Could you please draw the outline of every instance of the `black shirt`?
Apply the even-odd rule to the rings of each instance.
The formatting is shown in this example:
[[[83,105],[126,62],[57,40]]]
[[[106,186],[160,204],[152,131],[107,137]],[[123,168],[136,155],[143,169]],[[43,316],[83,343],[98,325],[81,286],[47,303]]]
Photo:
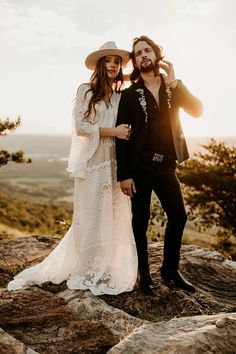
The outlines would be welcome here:
[[[176,156],[171,128],[168,111],[166,92],[166,87],[163,79],[161,76],[161,84],[159,92],[159,107],[153,95],[142,82],[141,86],[144,90],[144,93],[147,104],[147,135],[143,150],[146,152],[155,153],[160,153],[166,155],[170,155],[176,158]]]

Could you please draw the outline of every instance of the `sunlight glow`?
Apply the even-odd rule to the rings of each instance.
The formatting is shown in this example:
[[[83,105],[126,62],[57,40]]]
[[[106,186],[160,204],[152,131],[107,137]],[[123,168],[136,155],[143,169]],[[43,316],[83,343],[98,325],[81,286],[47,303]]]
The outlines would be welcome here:
[[[236,135],[236,125],[234,120],[236,115],[235,96],[236,71],[233,65],[236,61],[236,27],[234,16],[236,9],[236,1],[206,0],[179,0],[175,2],[168,0],[164,3],[158,0],[150,0],[148,12],[142,5],[133,0],[129,1],[121,0],[118,7],[111,13],[109,0],[103,0],[101,4],[94,1],[83,2],[72,1],[68,4],[67,0],[53,0],[42,4],[40,0],[20,3],[16,0],[5,0],[0,2],[0,43],[1,47],[0,66],[0,117],[14,118],[20,114],[22,118],[22,125],[16,133],[70,134],[72,102],[77,88],[80,84],[89,80],[91,73],[84,67],[84,60],[88,53],[98,48],[106,41],[113,40],[123,49],[130,49],[133,37],[145,34],[164,46],[166,58],[174,64],[176,77],[184,82],[191,92],[201,99],[205,108],[203,117],[199,119],[192,119],[181,113],[185,134],[189,136],[209,136]]]

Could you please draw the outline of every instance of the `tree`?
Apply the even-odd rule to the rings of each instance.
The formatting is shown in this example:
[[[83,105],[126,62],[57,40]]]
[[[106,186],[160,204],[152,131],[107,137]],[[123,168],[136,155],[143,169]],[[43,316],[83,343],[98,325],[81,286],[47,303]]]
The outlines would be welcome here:
[[[25,159],[24,156],[24,152],[22,151],[21,150],[13,153],[9,153],[8,151],[4,150],[0,150],[0,167],[7,164],[10,160],[16,163],[31,163],[31,159]],[[19,116],[15,121],[10,121],[9,117],[5,119],[4,120],[0,119],[0,136],[2,136],[7,135],[9,131],[15,130],[21,124],[21,120]]]
[[[198,224],[206,228],[217,226],[218,230],[217,235],[224,236],[225,248],[230,237],[236,237],[236,148],[227,146],[224,142],[218,142],[212,138],[209,143],[201,145],[208,153],[203,153],[199,152],[194,154],[195,158],[189,160],[179,167],[179,173],[180,179],[187,187],[185,193],[187,205],[190,207],[190,215],[197,220]]]

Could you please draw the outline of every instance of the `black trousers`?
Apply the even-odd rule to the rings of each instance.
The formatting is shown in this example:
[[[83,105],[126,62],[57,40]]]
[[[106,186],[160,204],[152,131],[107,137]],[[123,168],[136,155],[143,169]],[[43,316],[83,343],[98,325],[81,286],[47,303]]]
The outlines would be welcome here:
[[[147,238],[146,234],[150,215],[151,194],[153,190],[158,197],[167,217],[167,223],[165,231],[164,246],[163,263],[162,267],[166,270],[177,270],[179,265],[181,242],[183,232],[187,218],[179,181],[176,172],[176,163],[174,160],[164,162],[144,161],[140,163],[133,178],[137,191],[132,198],[132,225],[137,248],[140,275],[144,275],[149,273]]]

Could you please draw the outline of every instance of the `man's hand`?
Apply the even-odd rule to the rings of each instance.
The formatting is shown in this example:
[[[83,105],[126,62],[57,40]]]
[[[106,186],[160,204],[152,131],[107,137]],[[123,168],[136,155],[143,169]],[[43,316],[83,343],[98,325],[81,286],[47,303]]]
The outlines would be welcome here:
[[[164,72],[165,73],[164,78],[166,85],[170,85],[172,87],[170,88],[175,88],[177,84],[177,79],[176,81],[173,65],[172,63],[168,61],[163,59],[164,60],[159,61],[158,66],[159,64],[159,68],[161,68]]]
[[[120,182],[120,186],[123,193],[128,196],[132,197],[134,192],[135,193],[136,193],[136,189],[135,186],[133,179],[129,178],[131,179],[127,179]]]

